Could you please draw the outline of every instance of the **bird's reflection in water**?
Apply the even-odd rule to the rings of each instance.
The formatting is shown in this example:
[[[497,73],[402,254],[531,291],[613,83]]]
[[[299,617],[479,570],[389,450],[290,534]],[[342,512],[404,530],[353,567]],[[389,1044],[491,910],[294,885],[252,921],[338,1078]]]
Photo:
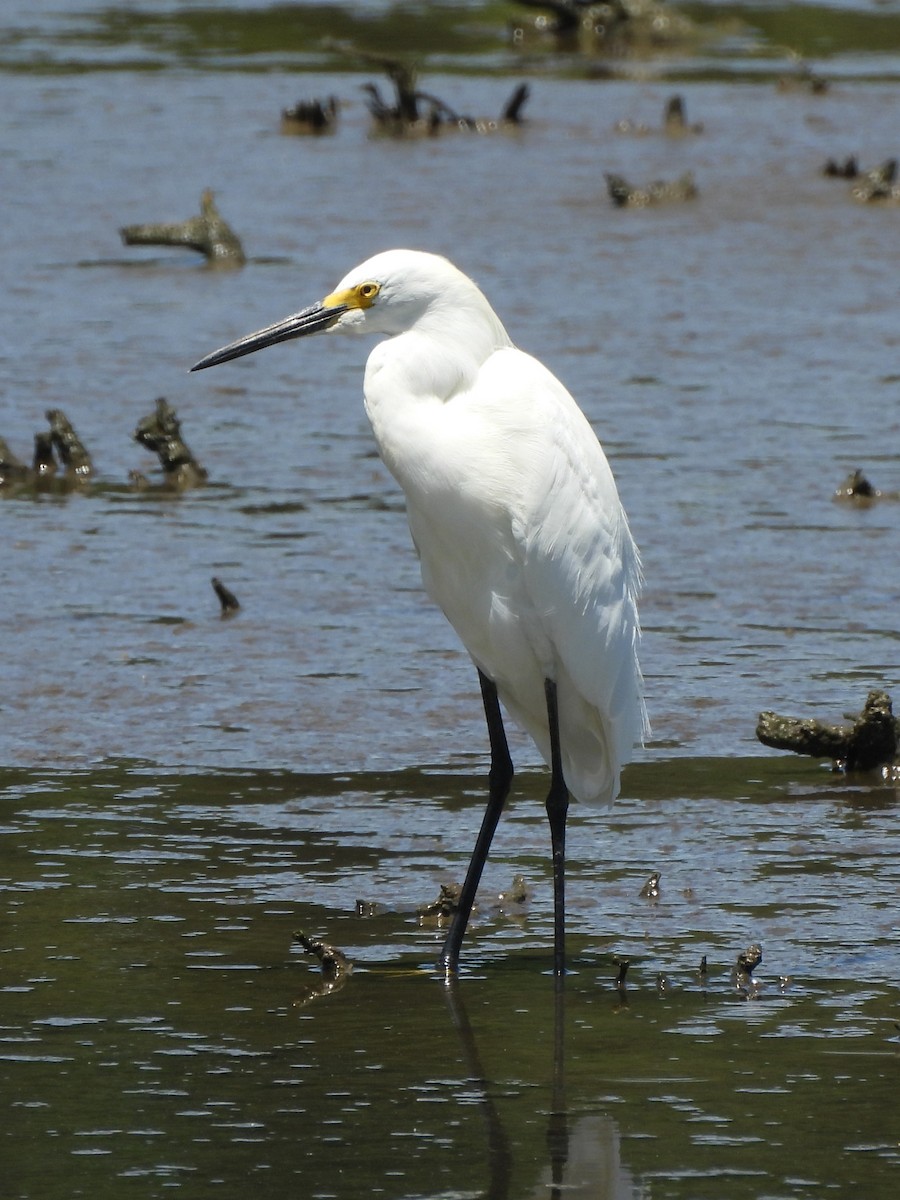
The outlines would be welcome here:
[[[485,1194],[488,1200],[504,1200],[509,1194],[513,1157],[509,1139],[492,1095],[492,1090],[484,1072],[476,1040],[463,999],[457,976],[447,975],[445,981],[445,994],[454,1026],[458,1035],[470,1082],[479,1095],[479,1103],[485,1123],[489,1172],[489,1183]]]
[[[621,1162],[619,1130],[616,1124],[609,1116],[599,1113],[580,1115],[570,1127],[565,1088],[565,978],[561,976],[554,981],[554,1031],[552,1055],[552,1098],[547,1127],[548,1163],[530,1197],[573,1200],[643,1200],[647,1193]],[[476,1038],[468,1017],[460,986],[455,976],[447,976],[445,983],[445,995],[467,1068],[471,1085],[479,1093],[486,1134],[489,1178],[484,1194],[487,1200],[506,1200],[510,1193],[515,1154],[493,1096],[494,1086],[485,1076]]]
[[[557,1164],[552,1162],[543,1173],[539,1182],[528,1195],[528,1200],[550,1197],[554,1200],[632,1200],[645,1200],[651,1193],[635,1180],[620,1158],[620,1136],[616,1123],[605,1114],[594,1113],[579,1116],[567,1134],[567,1155],[560,1174],[556,1175]]]
[[[550,1181],[552,1185],[552,1196],[556,1199],[563,1184],[569,1156],[569,1136],[565,1086],[565,1004],[564,977],[558,975],[554,982],[554,1022],[552,1080],[552,1100],[547,1132],[547,1144],[550,1160]]]

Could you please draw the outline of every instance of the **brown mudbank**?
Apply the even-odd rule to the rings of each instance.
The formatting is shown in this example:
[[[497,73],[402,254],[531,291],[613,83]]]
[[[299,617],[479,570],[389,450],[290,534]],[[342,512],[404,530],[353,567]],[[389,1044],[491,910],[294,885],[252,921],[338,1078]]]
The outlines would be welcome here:
[[[893,763],[897,752],[898,728],[893,714],[890,696],[884,691],[874,690],[869,693],[862,711],[851,725],[836,725],[817,720],[782,716],[770,711],[762,712],[759,716],[756,732],[758,739],[765,745],[823,759],[831,759],[837,768],[849,771],[869,771]]]
[[[212,191],[206,188],[201,196],[201,210],[200,215],[178,223],[150,223],[123,227],[119,232],[125,245],[183,246],[203,254],[211,265],[223,267],[243,266],[246,260],[240,240],[221,216],[215,204]]]

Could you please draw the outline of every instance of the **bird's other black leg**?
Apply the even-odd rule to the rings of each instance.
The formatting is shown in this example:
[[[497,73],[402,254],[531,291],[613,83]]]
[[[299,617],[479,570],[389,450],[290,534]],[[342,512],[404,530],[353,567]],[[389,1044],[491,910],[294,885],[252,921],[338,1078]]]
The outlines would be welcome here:
[[[459,903],[439,959],[439,964],[448,975],[456,973],[462,941],[494,833],[510,789],[513,773],[513,766],[509,751],[495,683],[478,670],[490,744],[491,758],[488,799],[482,823],[459,899]]]
[[[562,771],[557,696],[557,689],[554,681],[545,679],[545,690],[551,749],[551,785],[546,801],[546,810],[550,826],[554,885],[554,974],[559,977],[565,973],[565,836],[569,795]]]

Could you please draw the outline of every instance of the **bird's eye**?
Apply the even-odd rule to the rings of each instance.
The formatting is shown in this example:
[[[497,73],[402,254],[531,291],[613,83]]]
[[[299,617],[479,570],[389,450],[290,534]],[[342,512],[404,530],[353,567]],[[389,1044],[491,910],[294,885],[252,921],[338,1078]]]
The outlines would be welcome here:
[[[379,290],[379,284],[373,281],[369,281],[359,285],[357,289],[358,296],[362,301],[370,303],[375,297]]]

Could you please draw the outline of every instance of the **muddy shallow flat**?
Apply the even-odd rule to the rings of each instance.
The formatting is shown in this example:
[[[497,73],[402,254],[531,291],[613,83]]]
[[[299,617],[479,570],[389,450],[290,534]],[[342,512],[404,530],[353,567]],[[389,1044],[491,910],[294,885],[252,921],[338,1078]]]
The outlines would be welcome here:
[[[173,774],[127,765],[72,774],[5,772],[1,781],[5,839],[2,1076],[9,1195],[63,1195],[73,1173],[84,1193],[155,1195],[166,1185],[194,1193],[252,1178],[258,1195],[299,1187],[309,1196],[538,1195],[553,1172],[584,1196],[817,1196],[830,1187],[888,1197],[898,1170],[893,1098],[898,1041],[894,950],[899,861],[893,791],[866,780],[848,781],[791,761],[677,759],[632,770],[629,794],[608,817],[575,812],[571,833],[570,946],[573,969],[557,1004],[551,975],[552,903],[539,775],[528,773],[498,839],[467,945],[460,985],[451,995],[433,967],[441,932],[414,909],[463,871],[476,826],[479,779],[434,771],[316,777],[285,773]],[[298,929],[340,945],[354,965],[344,986],[332,992],[292,938]],[[736,955],[753,941],[764,949],[753,990],[735,985]],[[531,895],[526,907],[503,913],[496,898],[516,872],[525,875]],[[652,870],[662,872],[657,900],[639,895]],[[357,916],[359,898],[379,902],[377,916]],[[629,962],[624,991],[614,984],[622,958]]]

